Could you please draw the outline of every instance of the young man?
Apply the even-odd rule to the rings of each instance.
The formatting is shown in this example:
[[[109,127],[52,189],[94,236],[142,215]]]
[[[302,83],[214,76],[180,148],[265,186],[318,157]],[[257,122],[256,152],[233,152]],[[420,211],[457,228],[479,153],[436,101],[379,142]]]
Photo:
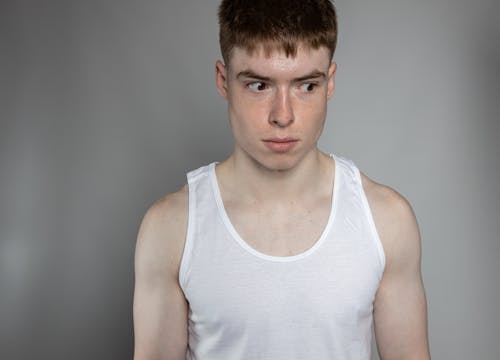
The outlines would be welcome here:
[[[327,100],[333,96],[336,64],[332,62],[337,33],[335,9],[328,0],[233,1],[223,0],[219,10],[221,48],[224,62],[216,61],[216,82],[218,91],[227,101],[230,125],[235,139],[234,151],[228,159],[201,167],[188,173],[188,182],[182,189],[159,200],[147,211],[139,232],[136,251],[136,280],[134,300],[135,359],[218,359],[369,359],[372,318],[381,359],[428,359],[426,304],[420,269],[420,237],[415,217],[409,203],[395,191],[366,177],[352,161],[340,156],[321,152],[317,145],[326,117]]]

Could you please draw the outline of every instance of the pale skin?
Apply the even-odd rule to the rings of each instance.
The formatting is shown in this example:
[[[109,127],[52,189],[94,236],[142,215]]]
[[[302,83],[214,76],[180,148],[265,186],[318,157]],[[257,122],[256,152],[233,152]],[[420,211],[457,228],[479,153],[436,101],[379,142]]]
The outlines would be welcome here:
[[[235,140],[235,147],[232,155],[216,167],[216,174],[225,208],[233,224],[243,239],[258,251],[276,256],[287,256],[300,253],[311,247],[326,224],[332,188],[333,160],[317,148],[317,141],[321,134],[326,116],[326,102],[333,96],[336,64],[331,62],[327,48],[311,49],[300,45],[295,57],[286,57],[281,51],[274,51],[269,56],[258,50],[250,54],[242,49],[234,49],[228,67],[218,60],[216,64],[216,84],[219,92],[228,102],[229,121]],[[188,337],[188,304],[178,282],[179,267],[186,235],[188,208],[188,190],[186,184],[182,189],[159,200],[147,211],[140,228],[136,247],[135,264],[136,278],[134,300],[135,360],[166,359],[170,360],[185,359]],[[386,266],[374,303],[374,329],[380,359],[429,359],[426,302],[420,267],[421,257],[421,243],[418,225],[413,210],[406,199],[390,187],[377,183],[361,172],[363,185],[385,253]],[[263,141],[272,137],[292,137],[298,141],[290,151],[277,152],[268,148]]]

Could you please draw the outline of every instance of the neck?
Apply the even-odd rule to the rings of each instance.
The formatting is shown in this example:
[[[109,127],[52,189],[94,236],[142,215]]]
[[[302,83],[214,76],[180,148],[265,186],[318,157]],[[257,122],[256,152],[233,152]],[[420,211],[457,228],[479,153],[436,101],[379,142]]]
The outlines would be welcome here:
[[[275,204],[284,203],[314,195],[329,188],[328,184],[332,184],[333,164],[331,157],[323,153],[316,148],[295,163],[282,164],[279,169],[265,166],[255,160],[242,151],[235,151],[229,158],[217,166],[218,179],[221,185],[227,192],[236,196],[242,201],[250,203],[271,203]]]

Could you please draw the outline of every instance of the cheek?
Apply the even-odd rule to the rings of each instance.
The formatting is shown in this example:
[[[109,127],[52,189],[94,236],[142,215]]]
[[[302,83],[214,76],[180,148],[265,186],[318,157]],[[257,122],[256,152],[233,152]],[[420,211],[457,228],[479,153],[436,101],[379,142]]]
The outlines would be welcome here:
[[[228,104],[229,116],[231,124],[234,128],[243,129],[252,129],[260,125],[264,126],[267,122],[267,115],[266,117],[268,106],[264,99],[256,99],[246,96],[240,96],[236,93],[231,95],[228,99]]]
[[[325,122],[327,107],[325,101],[311,101],[313,102],[304,103],[297,107],[298,111],[295,112],[297,120],[302,119],[304,124],[315,125],[319,125]]]

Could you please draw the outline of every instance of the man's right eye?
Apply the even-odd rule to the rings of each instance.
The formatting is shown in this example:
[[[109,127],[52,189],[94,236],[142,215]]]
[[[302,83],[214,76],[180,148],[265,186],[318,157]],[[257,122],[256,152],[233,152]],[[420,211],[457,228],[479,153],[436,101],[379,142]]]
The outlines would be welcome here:
[[[260,92],[266,90],[268,85],[262,82],[253,82],[246,85],[252,90],[256,92]]]

